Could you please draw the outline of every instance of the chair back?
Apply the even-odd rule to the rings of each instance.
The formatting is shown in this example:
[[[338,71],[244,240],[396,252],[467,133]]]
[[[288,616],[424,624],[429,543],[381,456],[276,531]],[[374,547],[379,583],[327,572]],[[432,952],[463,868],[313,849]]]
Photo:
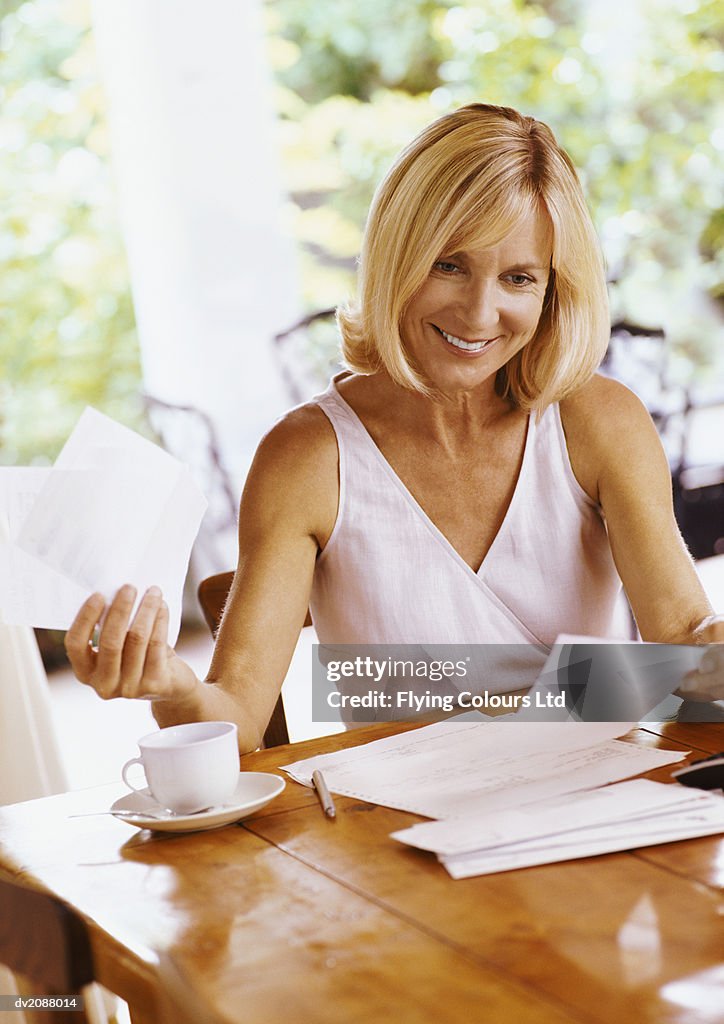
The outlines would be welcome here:
[[[216,636],[234,577],[234,571],[229,571],[206,578],[198,586],[198,598],[205,619],[213,636]],[[289,734],[281,694],[280,694],[264,734],[263,747],[270,747],[289,743]],[[305,625],[311,625],[311,619],[308,612]]]

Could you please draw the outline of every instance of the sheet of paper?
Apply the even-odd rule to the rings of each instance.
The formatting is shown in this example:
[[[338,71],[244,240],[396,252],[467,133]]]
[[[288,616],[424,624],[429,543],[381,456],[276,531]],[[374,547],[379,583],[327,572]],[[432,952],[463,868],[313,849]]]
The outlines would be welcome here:
[[[313,769],[322,770],[330,790],[337,793],[434,818],[462,816],[474,812],[478,802],[487,807],[507,808],[624,779],[685,758],[684,753],[648,749],[611,739],[631,729],[631,723],[546,723],[502,721],[476,722],[450,720],[347,750],[312,758],[284,767],[294,779],[310,786]]]
[[[575,859],[722,833],[724,829],[724,799],[720,796],[702,791],[691,808],[630,821],[604,825],[561,836],[528,841],[499,848],[440,857],[441,862],[453,878],[462,878]]]
[[[0,610],[6,623],[67,629],[83,600],[94,591],[101,591],[108,600],[122,583],[132,583],[142,594],[151,583],[161,587],[170,612],[169,643],[175,643],[180,623],[183,584],[191,550],[207,504],[187,467],[157,446],[89,407],[83,414],[51,470],[34,477],[13,469],[0,469],[1,491],[10,528],[10,540],[0,547]]]
[[[516,717],[521,720],[563,720],[571,716],[580,721],[640,720],[672,693],[680,684],[686,672],[696,668],[702,655],[702,649],[694,646],[631,642],[564,634],[557,637],[541,673],[529,694],[532,708],[519,711]],[[564,690],[566,694],[566,709],[547,708],[542,712],[536,709],[547,704],[547,694],[554,698]]]
[[[442,855],[451,855],[506,847],[510,844],[581,831],[588,828],[685,809],[697,804],[699,791],[684,787],[638,779],[571,794],[559,798],[492,813],[478,805],[475,813],[464,817],[422,823],[391,834],[398,841]]]
[[[0,516],[4,521],[5,529],[0,531],[0,620],[12,624],[35,625],[53,629],[63,629],[70,622],[89,593],[88,589],[67,578],[21,549],[12,539],[17,536],[26,517],[51,471],[51,468],[17,467],[1,467],[0,472]]]

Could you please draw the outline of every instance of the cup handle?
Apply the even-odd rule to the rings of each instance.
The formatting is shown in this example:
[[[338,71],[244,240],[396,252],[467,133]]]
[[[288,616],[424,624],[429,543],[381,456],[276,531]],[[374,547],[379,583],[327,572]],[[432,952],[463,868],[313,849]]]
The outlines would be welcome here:
[[[123,780],[127,787],[135,792],[142,792],[142,790],[136,787],[128,780],[127,773],[130,767],[135,764],[140,764],[143,768],[143,760],[139,757],[135,757],[124,764],[121,772]]]

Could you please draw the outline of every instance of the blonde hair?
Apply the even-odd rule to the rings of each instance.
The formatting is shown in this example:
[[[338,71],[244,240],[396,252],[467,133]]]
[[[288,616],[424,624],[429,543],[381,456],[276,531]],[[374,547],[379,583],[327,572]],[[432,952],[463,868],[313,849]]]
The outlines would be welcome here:
[[[531,341],[499,371],[496,387],[522,409],[541,409],[565,396],[592,376],[601,361],[608,342],[610,326],[603,262],[599,244],[574,166],[545,124],[505,107],[473,103],[434,121],[405,148],[377,189],[369,213],[359,264],[358,301],[338,309],[343,355],[349,368],[365,375],[385,369],[399,385],[430,395],[435,393],[408,356],[399,329],[407,305],[426,280],[435,261],[448,251],[497,245],[532,209],[544,206],[553,228],[552,269],[539,323]]]

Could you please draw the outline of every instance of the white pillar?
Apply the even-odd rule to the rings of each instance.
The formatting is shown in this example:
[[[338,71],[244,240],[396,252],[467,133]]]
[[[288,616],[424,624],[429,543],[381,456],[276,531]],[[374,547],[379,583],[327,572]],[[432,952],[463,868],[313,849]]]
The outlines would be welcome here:
[[[93,0],[94,26],[102,75],[109,99],[113,154],[141,348],[145,390],[164,401],[194,405],[214,415],[225,459],[238,489],[259,435],[289,403],[272,357],[271,336],[296,318],[293,247],[278,225],[281,193],[275,166],[274,121],[264,52],[259,0]]]

